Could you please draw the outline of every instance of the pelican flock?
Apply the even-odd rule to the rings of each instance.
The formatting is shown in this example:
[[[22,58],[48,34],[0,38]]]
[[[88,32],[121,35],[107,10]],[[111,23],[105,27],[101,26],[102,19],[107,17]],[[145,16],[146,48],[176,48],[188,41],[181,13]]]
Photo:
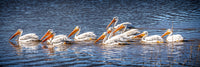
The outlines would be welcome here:
[[[183,40],[183,39],[182,35],[179,34],[173,35],[173,31],[170,29],[169,29],[162,35],[152,35],[148,36],[148,32],[146,31],[145,31],[142,33],[140,33],[138,29],[127,29],[127,25],[132,25],[132,23],[128,22],[124,22],[120,24],[117,24],[119,20],[119,19],[116,15],[106,27],[105,29],[106,29],[101,36],[97,38],[96,34],[93,33],[95,32],[87,32],[80,34],[81,28],[78,26],[75,27],[69,35],[65,35],[61,34],[62,35],[56,35],[55,31],[54,33],[53,30],[54,29],[49,29],[39,40],[39,38],[35,33],[31,33],[23,35],[22,36],[23,31],[22,29],[18,29],[17,32],[12,35],[9,40],[11,40],[18,35],[18,38],[16,38],[16,41],[21,42],[45,42],[48,44],[52,44],[53,46],[57,46],[57,45],[70,43],[71,44],[73,42],[83,42],[92,41],[95,43],[99,43],[97,42],[108,45],[110,45],[125,44],[129,41],[136,39],[141,40],[138,42],[145,43],[165,43],[166,40],[167,43],[174,42],[182,42]],[[74,39],[70,39],[74,34],[76,35],[72,38]],[[164,35],[165,36],[168,35],[166,38],[167,39],[164,39]],[[100,42],[98,41],[102,40],[102,42]],[[111,26],[112,24],[112,28]]]

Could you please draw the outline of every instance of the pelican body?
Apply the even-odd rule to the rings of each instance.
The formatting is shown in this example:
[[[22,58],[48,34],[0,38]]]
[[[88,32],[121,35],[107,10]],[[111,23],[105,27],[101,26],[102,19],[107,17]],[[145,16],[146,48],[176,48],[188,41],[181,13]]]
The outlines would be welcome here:
[[[18,35],[19,35],[17,39],[16,40],[20,42],[39,42],[39,40],[38,36],[34,33],[32,33],[26,34],[22,36],[23,30],[22,29],[18,29],[16,33],[12,35],[10,39],[8,40],[10,40],[17,36]]]
[[[163,43],[164,41],[161,36],[157,35],[154,35],[148,36],[148,32],[146,31],[144,31],[144,32],[136,36],[134,36],[134,38],[138,38],[138,37],[142,39],[141,40],[141,42],[146,43]],[[143,38],[141,38],[141,37],[142,37]]]
[[[183,39],[182,35],[179,34],[173,35],[173,31],[170,29],[169,29],[161,36],[163,37],[167,35],[168,35],[166,39],[167,42],[179,42],[183,41]]]
[[[75,29],[68,35],[68,38],[75,34],[75,37],[74,38],[75,41],[90,41],[90,40],[93,40],[96,39],[96,35],[93,32],[86,32],[86,33],[83,33],[79,35],[81,29],[79,28],[79,26],[76,26]],[[75,33],[76,33],[76,34]]]

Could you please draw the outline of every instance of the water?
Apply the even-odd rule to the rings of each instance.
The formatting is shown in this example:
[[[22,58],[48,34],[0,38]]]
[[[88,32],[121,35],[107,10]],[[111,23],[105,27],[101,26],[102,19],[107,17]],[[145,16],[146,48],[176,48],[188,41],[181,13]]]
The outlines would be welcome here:
[[[148,1],[126,0],[102,0],[88,1],[84,0],[72,1],[51,1],[47,0],[39,1],[35,0],[33,1],[11,0],[2,0],[0,6],[1,7],[0,12],[0,35],[0,41],[1,45],[0,50],[0,64],[3,66],[199,66],[200,64],[200,22],[199,24],[200,18],[200,3],[198,0],[190,1],[185,1],[181,0],[173,1],[164,0],[156,1]],[[160,44],[142,44],[138,42],[130,42],[129,45],[117,45],[113,46],[83,42],[70,45],[61,45],[61,46],[49,49],[44,49],[42,44],[38,43],[35,44],[34,42],[32,46],[25,46],[27,45],[19,46],[13,39],[10,43],[8,40],[12,34],[16,32],[17,29],[23,29],[23,34],[31,33],[35,33],[41,38],[48,29],[53,29],[56,34],[68,34],[72,31],[75,26],[81,26],[81,33],[85,32],[90,31],[94,32],[97,36],[100,36],[114,16],[119,16],[119,23],[126,22],[130,22],[137,28],[141,31],[141,32],[145,30],[149,32],[149,35],[160,35],[164,33],[166,29],[171,28],[172,22],[174,27],[174,34],[181,34],[185,40],[190,40],[189,42],[177,43],[172,44],[168,43]]]

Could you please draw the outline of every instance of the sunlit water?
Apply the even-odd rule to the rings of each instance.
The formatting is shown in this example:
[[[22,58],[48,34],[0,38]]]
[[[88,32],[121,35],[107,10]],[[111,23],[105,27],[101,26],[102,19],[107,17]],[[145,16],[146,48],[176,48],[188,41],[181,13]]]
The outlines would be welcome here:
[[[120,1],[116,0],[103,0],[87,1],[83,0],[77,1],[36,1],[8,0],[1,0],[0,3],[0,32],[1,43],[0,52],[0,65],[7,66],[199,66],[200,64],[200,22],[199,24],[200,18],[200,1],[185,1],[181,0],[173,1],[164,0],[156,1],[146,1],[124,0]],[[88,42],[84,42],[68,45],[64,45],[58,46],[54,48],[44,49],[42,44],[38,43],[32,43],[32,46],[28,46],[25,44],[18,45],[13,39],[10,43],[8,39],[16,32],[16,30],[20,28],[24,30],[23,34],[31,33],[35,33],[41,38],[45,33],[49,29],[53,29],[56,34],[64,34],[68,35],[72,31],[75,26],[81,26],[81,33],[85,32],[90,31],[94,32],[97,36],[100,36],[114,16],[119,16],[119,23],[126,22],[130,22],[141,32],[145,30],[149,32],[149,35],[162,35],[167,29],[172,27],[172,23],[173,21],[174,34],[181,34],[184,38],[190,42],[173,43],[155,44],[141,44],[139,41],[135,42],[129,42],[129,45],[119,45],[111,46],[109,45],[95,44]]]

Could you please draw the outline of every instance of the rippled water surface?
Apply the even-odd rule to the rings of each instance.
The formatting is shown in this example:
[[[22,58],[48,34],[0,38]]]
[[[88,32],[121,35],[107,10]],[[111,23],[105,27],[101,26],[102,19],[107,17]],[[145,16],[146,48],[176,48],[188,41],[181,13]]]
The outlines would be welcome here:
[[[34,0],[35,1],[19,0],[1,0],[0,3],[0,41],[0,65],[5,66],[109,66],[107,67],[114,66],[199,66],[200,64],[200,10],[200,2],[197,0],[179,0],[175,1],[163,0],[157,1],[115,0],[93,0],[89,1],[85,0],[71,1],[64,1],[44,0],[40,1]],[[41,38],[45,33],[49,29],[53,29],[56,34],[64,34],[68,35],[72,31],[75,26],[81,26],[81,33],[85,32],[90,31],[94,32],[97,36],[100,36],[114,16],[119,16],[119,23],[126,22],[130,22],[141,32],[145,30],[149,32],[149,35],[162,35],[167,29],[172,27],[172,23],[173,21],[174,34],[181,34],[187,42],[176,43],[150,44],[141,44],[139,41],[135,42],[129,42],[129,45],[116,45],[114,46],[98,44],[94,44],[90,42],[79,42],[74,44],[68,45],[63,45],[55,47],[45,49],[41,43],[31,43],[31,46],[24,44],[20,45],[13,40],[10,43],[8,39],[15,33],[18,28],[23,29],[23,34],[31,33],[35,33]]]

